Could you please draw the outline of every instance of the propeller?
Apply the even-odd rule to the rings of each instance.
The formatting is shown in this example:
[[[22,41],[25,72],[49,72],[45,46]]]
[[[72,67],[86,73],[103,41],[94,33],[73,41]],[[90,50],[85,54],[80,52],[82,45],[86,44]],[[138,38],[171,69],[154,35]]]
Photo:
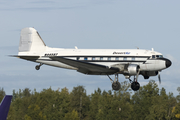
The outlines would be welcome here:
[[[158,76],[159,82],[161,85],[161,82],[160,71],[158,71]]]

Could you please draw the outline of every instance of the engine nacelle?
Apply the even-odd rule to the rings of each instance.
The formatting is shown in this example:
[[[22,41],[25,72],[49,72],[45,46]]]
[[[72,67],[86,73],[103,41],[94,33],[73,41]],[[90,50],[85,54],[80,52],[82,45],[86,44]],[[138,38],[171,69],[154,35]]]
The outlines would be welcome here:
[[[138,72],[140,68],[139,65],[134,64],[130,64],[129,66],[128,64],[127,71],[128,69],[128,73],[131,77],[131,75],[137,75]]]

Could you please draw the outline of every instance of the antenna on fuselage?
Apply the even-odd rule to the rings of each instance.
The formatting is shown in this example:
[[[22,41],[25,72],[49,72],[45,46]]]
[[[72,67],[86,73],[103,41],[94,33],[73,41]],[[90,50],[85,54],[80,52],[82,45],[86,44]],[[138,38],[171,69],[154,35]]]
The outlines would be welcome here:
[[[77,45],[76,47],[75,45],[75,49],[78,49]]]

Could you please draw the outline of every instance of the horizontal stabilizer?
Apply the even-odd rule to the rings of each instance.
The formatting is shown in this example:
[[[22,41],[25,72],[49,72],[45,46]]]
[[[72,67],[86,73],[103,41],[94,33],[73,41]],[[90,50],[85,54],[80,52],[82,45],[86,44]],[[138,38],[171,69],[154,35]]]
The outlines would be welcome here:
[[[27,60],[31,61],[35,61],[34,62],[41,56],[29,56],[17,55],[11,55],[11,57],[15,57]]]

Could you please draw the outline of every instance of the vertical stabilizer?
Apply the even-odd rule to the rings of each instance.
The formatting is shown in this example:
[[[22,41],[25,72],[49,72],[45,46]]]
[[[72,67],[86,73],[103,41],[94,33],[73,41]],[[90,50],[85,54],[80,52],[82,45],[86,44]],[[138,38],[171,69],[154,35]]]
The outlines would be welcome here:
[[[6,120],[9,110],[11,102],[12,96],[13,95],[6,95],[2,101],[0,105],[0,120]]]
[[[29,27],[30,28],[25,28],[21,30],[21,34],[19,46],[19,52],[28,52],[35,53],[39,53],[45,50],[46,46],[44,42],[37,31],[33,28]]]

